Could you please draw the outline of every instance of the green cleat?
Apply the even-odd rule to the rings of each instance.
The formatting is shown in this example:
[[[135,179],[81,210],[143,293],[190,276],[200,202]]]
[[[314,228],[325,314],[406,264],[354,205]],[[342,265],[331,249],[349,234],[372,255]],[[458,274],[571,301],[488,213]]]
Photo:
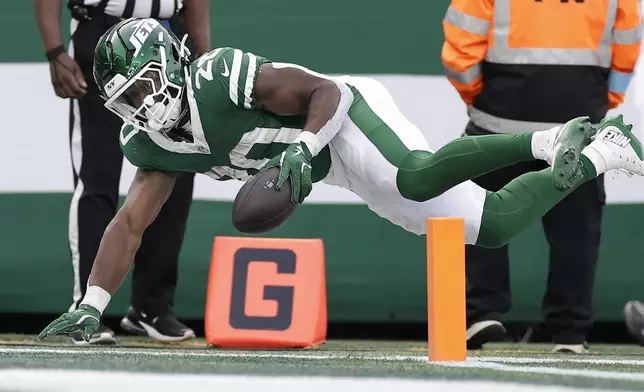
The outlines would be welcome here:
[[[589,117],[579,117],[569,121],[560,128],[551,151],[551,156],[553,179],[555,187],[562,191],[570,190],[578,181],[580,177],[580,168],[579,161],[582,150],[591,142],[597,131],[590,122]]]

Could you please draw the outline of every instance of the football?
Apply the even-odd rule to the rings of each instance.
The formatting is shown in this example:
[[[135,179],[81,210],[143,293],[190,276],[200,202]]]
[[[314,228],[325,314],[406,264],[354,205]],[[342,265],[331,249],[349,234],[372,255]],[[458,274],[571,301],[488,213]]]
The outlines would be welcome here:
[[[290,180],[285,183],[283,189],[279,191],[275,189],[280,169],[276,167],[261,172],[257,174],[243,185],[237,194],[233,204],[232,219],[234,227],[241,233],[264,233],[275,229],[282,225],[295,210],[296,204],[291,201],[291,189]]]

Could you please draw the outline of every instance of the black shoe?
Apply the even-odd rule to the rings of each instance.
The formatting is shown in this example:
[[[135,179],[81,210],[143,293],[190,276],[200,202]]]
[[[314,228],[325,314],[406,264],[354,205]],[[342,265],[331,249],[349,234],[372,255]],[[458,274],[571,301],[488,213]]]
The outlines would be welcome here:
[[[143,312],[138,312],[132,307],[130,307],[126,316],[121,321],[121,327],[126,331],[135,335],[148,336],[156,340],[169,342],[186,340],[195,337],[194,332],[189,328],[183,324],[171,313],[166,314],[161,316],[153,317]]]
[[[640,345],[644,346],[644,304],[640,301],[628,301],[624,307],[624,311],[625,323],[630,334],[637,342]]]
[[[473,324],[468,328],[466,333],[467,343],[467,349],[472,350],[476,350],[481,349],[484,344],[490,342],[500,342],[504,340],[507,332],[501,322],[494,320],[485,320]]]
[[[115,336],[114,332],[103,324],[101,324],[97,332],[91,336],[89,343],[83,339],[81,331],[75,331],[70,334],[71,341],[76,345],[80,345],[82,346],[95,344],[100,345],[110,345],[116,343]]]

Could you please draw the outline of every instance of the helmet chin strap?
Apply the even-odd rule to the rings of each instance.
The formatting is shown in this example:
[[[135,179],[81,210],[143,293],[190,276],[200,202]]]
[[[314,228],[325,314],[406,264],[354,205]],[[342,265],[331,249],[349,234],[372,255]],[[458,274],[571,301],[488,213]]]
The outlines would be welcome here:
[[[179,51],[179,55],[180,57],[184,57],[187,60],[191,54],[190,50],[187,48],[186,43],[188,36],[188,34],[185,34],[182,39],[181,42],[180,50]]]

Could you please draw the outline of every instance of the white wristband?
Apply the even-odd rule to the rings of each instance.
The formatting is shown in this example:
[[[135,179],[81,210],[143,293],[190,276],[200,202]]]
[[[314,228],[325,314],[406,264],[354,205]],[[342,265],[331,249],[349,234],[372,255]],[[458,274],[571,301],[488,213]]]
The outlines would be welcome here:
[[[307,147],[311,153],[313,157],[317,156],[317,155],[321,150],[324,147],[317,136],[313,133],[308,131],[304,131],[299,134],[295,140],[295,143],[299,142],[303,142]]]
[[[105,290],[99,286],[93,285],[88,287],[85,295],[81,304],[89,305],[99,310],[101,316],[111,299],[111,295]]]

